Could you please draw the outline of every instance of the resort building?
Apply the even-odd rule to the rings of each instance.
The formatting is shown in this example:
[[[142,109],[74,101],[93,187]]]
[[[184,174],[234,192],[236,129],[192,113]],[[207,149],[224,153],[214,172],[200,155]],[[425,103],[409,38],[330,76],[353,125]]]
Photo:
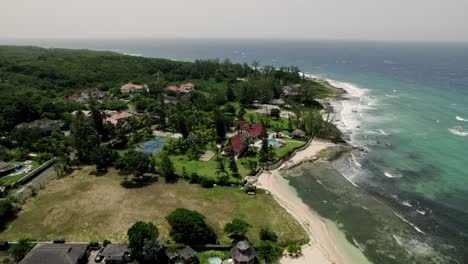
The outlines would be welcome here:
[[[236,246],[231,249],[231,253],[232,259],[234,264],[253,264],[255,261],[256,254],[255,249],[251,246],[249,242],[245,241],[241,241],[236,244]]]
[[[122,93],[132,94],[137,93],[142,93],[146,91],[148,91],[148,89],[146,85],[141,85],[132,83],[128,83],[120,87],[121,94]]]
[[[85,89],[82,93],[78,94],[74,94],[70,95],[66,101],[67,102],[71,103],[75,102],[76,103],[84,103],[88,101],[92,98],[94,98],[99,100],[104,98],[104,93],[101,91],[95,88],[87,88],[89,89]]]
[[[130,256],[130,254],[128,250],[128,245],[124,244],[107,244],[102,253],[102,256],[104,256],[104,260],[106,264],[111,263],[126,263],[130,261],[131,261]]]
[[[71,264],[86,263],[88,256],[88,246],[85,244],[42,244],[38,245],[31,250],[19,264]]]
[[[131,113],[126,111],[122,112],[120,112],[112,110],[103,110],[102,113],[103,113],[105,117],[104,116],[103,120],[114,125],[117,125],[119,121],[123,120],[131,116],[135,115]],[[71,113],[76,116],[80,111],[82,112],[85,117],[91,117],[91,111],[85,110],[81,110],[79,111],[75,111]]]

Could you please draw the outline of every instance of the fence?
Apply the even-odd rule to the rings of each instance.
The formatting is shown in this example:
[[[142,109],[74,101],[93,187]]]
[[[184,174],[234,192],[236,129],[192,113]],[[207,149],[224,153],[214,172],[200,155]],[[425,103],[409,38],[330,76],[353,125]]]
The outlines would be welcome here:
[[[297,152],[301,151],[309,147],[312,142],[314,138],[313,135],[306,144],[298,148],[294,149],[292,153],[286,157],[282,159],[281,159],[275,163],[270,165],[264,166],[264,169],[269,170],[274,170],[278,168],[285,162],[289,160],[295,156]],[[256,176],[260,175],[260,174],[262,170],[260,170],[259,173],[256,174]]]
[[[17,181],[13,184],[13,187],[17,187],[27,182],[38,174],[40,173],[51,166],[56,160],[56,158],[54,157],[29,173]]]

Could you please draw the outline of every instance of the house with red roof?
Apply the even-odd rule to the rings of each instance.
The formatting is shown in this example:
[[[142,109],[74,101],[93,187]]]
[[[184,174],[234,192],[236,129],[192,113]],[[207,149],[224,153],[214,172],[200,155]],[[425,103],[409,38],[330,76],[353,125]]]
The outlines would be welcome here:
[[[163,89],[166,91],[169,91],[183,93],[188,93],[194,90],[195,88],[194,84],[190,83],[185,83],[187,84],[183,84],[178,87],[176,86],[169,86]]]
[[[133,94],[136,93],[142,93],[146,91],[148,91],[148,89],[146,85],[141,85],[132,83],[128,83],[122,86],[121,85],[120,91],[123,93]]]
[[[119,121],[119,120],[123,120],[134,115],[126,111],[119,113],[115,111],[112,112],[114,113],[109,114],[105,121],[110,123],[114,125],[117,125]]]
[[[92,98],[98,99],[99,100],[104,98],[104,93],[98,89],[96,88],[88,88],[79,93],[70,95],[65,101],[69,103],[74,103],[72,102],[80,103],[84,103],[88,101]]]
[[[245,150],[246,150],[247,146],[243,141],[243,137],[247,137],[247,136],[253,141],[254,141],[258,140],[261,134],[264,129],[261,123],[256,123],[251,125],[249,124],[244,124],[242,127],[241,131],[238,132],[223,149],[225,151],[233,150],[235,156],[238,157],[242,155]]]

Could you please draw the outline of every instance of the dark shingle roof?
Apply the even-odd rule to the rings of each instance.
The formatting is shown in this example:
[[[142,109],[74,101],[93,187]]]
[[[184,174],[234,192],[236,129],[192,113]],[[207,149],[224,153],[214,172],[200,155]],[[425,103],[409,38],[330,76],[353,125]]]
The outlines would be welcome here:
[[[86,244],[41,244],[43,245],[38,245],[26,255],[26,257],[19,264],[76,264],[82,255],[86,252],[87,246]]]
[[[255,258],[256,254],[255,249],[246,241],[239,241],[236,246],[231,249],[231,252],[232,258],[238,262],[248,262]]]
[[[193,250],[190,246],[186,246],[186,247],[177,251],[176,253],[180,258],[182,260],[188,260],[196,256],[197,252]]]
[[[103,251],[102,254],[105,258],[106,261],[115,261],[117,260],[122,261],[126,252],[128,252],[128,246],[125,244],[108,244]]]

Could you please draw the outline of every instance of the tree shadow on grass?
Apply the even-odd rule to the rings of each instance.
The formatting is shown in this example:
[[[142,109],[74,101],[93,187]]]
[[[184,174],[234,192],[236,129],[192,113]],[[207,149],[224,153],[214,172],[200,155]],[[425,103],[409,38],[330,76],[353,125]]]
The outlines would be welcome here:
[[[154,176],[143,176],[141,177],[133,177],[132,179],[128,180],[124,180],[120,185],[125,188],[129,189],[140,188],[150,185],[158,181],[158,177]]]

